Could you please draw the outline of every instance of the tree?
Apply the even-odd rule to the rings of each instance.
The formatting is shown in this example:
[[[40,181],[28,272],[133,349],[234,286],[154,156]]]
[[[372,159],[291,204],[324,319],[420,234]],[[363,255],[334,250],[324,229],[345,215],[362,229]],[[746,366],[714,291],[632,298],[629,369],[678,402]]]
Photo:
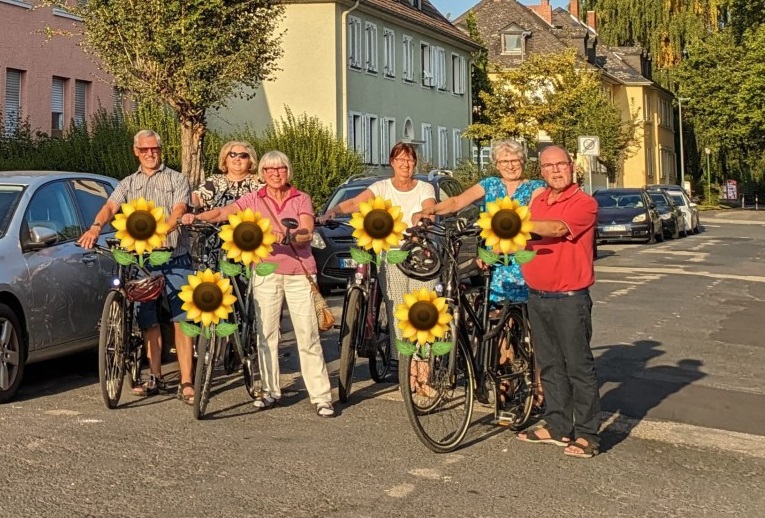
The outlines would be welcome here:
[[[579,135],[599,135],[601,144],[601,160],[606,166],[612,179],[617,175],[621,160],[635,140],[635,132],[637,125],[635,118],[623,122],[621,112],[601,93],[599,73],[588,67],[580,66],[573,48],[558,54],[533,55],[517,68],[509,70],[498,70],[493,84],[493,93],[481,93],[486,106],[485,112],[489,122],[472,124],[468,129],[467,136],[480,140],[490,140],[494,138],[510,138],[521,139],[531,144],[536,144],[540,130],[546,133],[556,142],[570,149],[575,149]]]
[[[473,62],[471,73],[472,113],[472,119],[473,123],[483,123],[488,122],[484,112],[486,107],[481,95],[483,93],[491,94],[492,90],[492,85],[488,74],[489,70],[488,53],[486,49],[486,45],[482,38],[478,29],[476,18],[474,13],[471,9],[468,13],[465,19],[465,27],[470,39],[482,47],[477,51],[472,54]]]
[[[202,159],[203,140],[206,132],[206,112],[210,109],[224,106],[229,98],[239,95],[248,96],[263,81],[269,79],[281,54],[280,36],[275,32],[284,8],[274,0],[144,0],[140,2],[129,0],[90,0],[70,6],[63,0],[54,0],[62,7],[84,19],[83,47],[98,58],[99,66],[114,77],[117,86],[134,94],[141,102],[166,103],[175,111],[181,124],[182,142],[182,170],[195,186],[203,178]]]

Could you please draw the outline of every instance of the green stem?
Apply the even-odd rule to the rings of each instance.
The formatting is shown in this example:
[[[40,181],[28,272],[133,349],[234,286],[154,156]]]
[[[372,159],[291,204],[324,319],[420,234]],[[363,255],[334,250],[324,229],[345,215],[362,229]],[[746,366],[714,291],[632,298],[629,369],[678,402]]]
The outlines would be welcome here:
[[[509,256],[508,254],[504,254],[504,264],[505,266],[509,266]]]
[[[144,266],[144,258],[143,254],[140,254],[138,257],[138,263],[141,268],[145,267]]]

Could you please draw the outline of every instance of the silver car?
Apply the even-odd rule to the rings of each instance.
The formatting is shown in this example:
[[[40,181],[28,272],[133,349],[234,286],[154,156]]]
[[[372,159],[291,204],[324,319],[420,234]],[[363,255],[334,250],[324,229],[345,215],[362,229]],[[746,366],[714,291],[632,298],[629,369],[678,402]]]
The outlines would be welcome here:
[[[117,184],[115,179],[93,174],[34,171],[0,172],[0,404],[12,400],[23,377],[25,364],[53,358],[96,346],[98,342],[98,325],[104,300],[116,268],[112,260],[76,246],[75,241],[91,223]],[[114,232],[110,225],[102,233]]]

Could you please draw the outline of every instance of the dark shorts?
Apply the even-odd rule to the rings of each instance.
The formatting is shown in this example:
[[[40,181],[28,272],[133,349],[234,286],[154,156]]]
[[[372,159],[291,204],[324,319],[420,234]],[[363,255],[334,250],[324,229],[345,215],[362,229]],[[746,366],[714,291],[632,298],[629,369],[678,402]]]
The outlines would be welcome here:
[[[174,322],[186,321],[186,315],[182,309],[183,301],[178,297],[182,286],[188,284],[188,275],[193,274],[191,267],[191,259],[189,255],[184,255],[172,259],[167,263],[158,267],[147,266],[147,271],[160,272],[165,276],[165,285],[164,289],[169,306],[169,318]],[[168,308],[163,308],[163,296],[154,301],[143,303],[136,303],[138,324],[141,329],[148,329],[156,325],[161,321],[160,312],[167,312]]]

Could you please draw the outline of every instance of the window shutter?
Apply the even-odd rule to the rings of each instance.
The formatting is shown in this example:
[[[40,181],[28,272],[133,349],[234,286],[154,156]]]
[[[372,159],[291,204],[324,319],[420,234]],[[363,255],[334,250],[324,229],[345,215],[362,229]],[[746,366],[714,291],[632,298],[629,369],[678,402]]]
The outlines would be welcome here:
[[[88,83],[83,81],[75,81],[75,107],[74,118],[75,124],[80,125],[84,124],[87,114],[87,97]]]
[[[11,134],[16,130],[20,116],[21,104],[21,81],[22,71],[11,69],[6,69],[6,94],[4,111],[5,127],[6,134]]]
[[[55,113],[64,113],[64,79],[54,77],[52,80],[52,98],[51,111]]]
[[[460,89],[459,94],[466,94],[466,75],[467,70],[465,57],[460,56],[459,61],[459,73]]]

